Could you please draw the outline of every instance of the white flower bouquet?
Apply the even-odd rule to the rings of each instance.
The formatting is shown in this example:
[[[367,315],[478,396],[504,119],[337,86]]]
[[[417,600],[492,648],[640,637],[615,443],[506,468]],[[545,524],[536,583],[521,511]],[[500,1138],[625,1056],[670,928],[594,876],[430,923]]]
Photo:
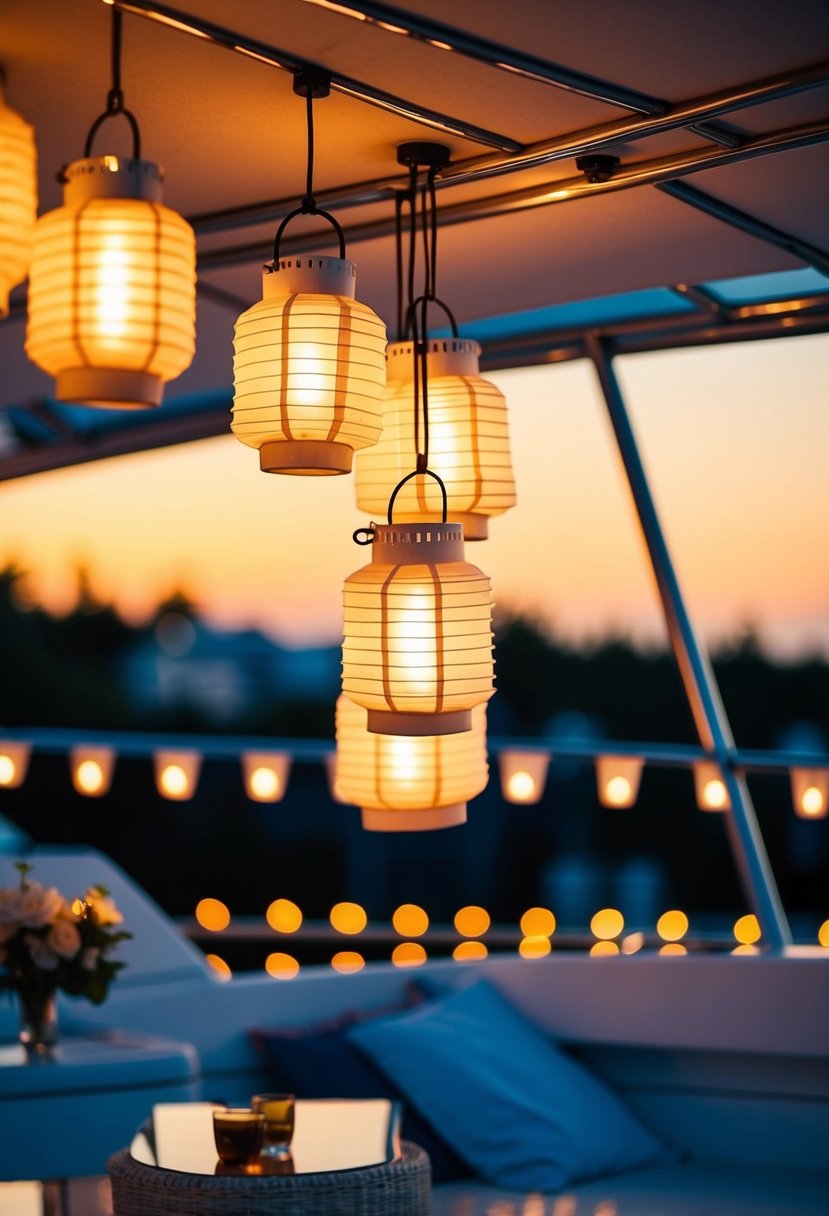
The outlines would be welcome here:
[[[124,918],[104,887],[90,887],[83,897],[69,901],[54,887],[46,887],[30,878],[32,867],[26,862],[16,862],[20,876],[19,886],[0,888],[0,970],[0,986],[16,991],[24,1008],[28,998],[51,998],[57,990],[88,999],[96,1005],[105,1001],[110,984],[125,964],[110,957],[114,947],[133,935],[118,928]]]

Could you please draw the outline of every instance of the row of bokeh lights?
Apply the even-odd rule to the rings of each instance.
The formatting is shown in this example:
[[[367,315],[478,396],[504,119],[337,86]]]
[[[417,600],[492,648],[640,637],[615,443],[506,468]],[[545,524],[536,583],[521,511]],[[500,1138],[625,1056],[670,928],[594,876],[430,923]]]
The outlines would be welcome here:
[[[498,756],[502,796],[506,801],[521,805],[537,804],[543,796],[552,755],[544,750],[504,749]],[[243,752],[240,757],[245,794],[255,802],[278,803],[286,794],[292,758],[288,752]],[[620,809],[632,807],[637,800],[644,762],[641,757],[600,755],[595,758],[598,798],[604,806]],[[155,751],[152,757],[157,791],[162,798],[175,801],[187,801],[195,795],[203,758],[197,750],[166,750]],[[116,759],[114,748],[78,745],[69,751],[69,768],[73,786],[80,795],[93,797],[105,795],[111,787]],[[824,818],[829,810],[829,769],[794,767],[789,770],[795,814],[808,819]],[[692,765],[697,806],[706,811],[730,810],[730,796],[716,763],[699,760]],[[21,785],[25,778],[31,749],[25,742],[0,740],[0,787],[12,788]]]
[[[431,927],[427,912],[416,904],[402,904],[392,913],[392,928],[403,940],[394,947],[389,960],[398,967],[416,967],[428,961],[427,951],[419,940]],[[595,940],[588,951],[591,956],[633,955],[646,944],[645,933],[639,930],[625,934],[625,920],[619,909],[607,908],[595,912],[589,927]],[[463,939],[453,949],[452,958],[460,963],[487,959],[490,950],[482,939],[491,928],[491,916],[482,906],[470,905],[457,910],[453,922],[456,933]],[[542,907],[531,907],[520,917],[519,926],[522,936],[517,951],[522,958],[539,959],[550,955],[557,924],[553,911]],[[656,933],[662,943],[657,952],[661,955],[684,956],[689,950],[683,942],[689,928],[689,919],[683,911],[674,908],[663,913],[656,922]],[[369,925],[365,909],[355,902],[339,902],[332,907],[328,918],[332,930],[345,936],[358,937]],[[301,909],[292,901],[280,897],[269,905],[265,918],[270,929],[288,936],[300,930],[304,920]],[[231,912],[221,900],[204,897],[195,908],[195,920],[207,932],[220,933],[231,927]],[[762,931],[753,913],[739,917],[732,928],[736,944],[732,954],[757,954]],[[301,969],[296,957],[280,951],[269,953],[264,966],[268,974],[277,979],[292,979]],[[363,969],[366,959],[356,950],[345,950],[334,953],[330,965],[336,972],[349,973]],[[207,959],[222,978],[231,979],[231,968],[218,954],[208,953]],[[819,927],[818,944],[829,950],[829,919]]]

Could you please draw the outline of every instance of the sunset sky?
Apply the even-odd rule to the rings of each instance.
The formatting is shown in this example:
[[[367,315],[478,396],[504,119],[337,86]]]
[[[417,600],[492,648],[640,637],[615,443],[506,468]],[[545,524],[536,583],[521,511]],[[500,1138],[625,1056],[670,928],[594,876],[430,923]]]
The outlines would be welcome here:
[[[137,621],[175,587],[184,587],[211,622],[224,627],[254,626],[291,645],[339,641],[342,579],[369,559],[350,534],[367,521],[355,510],[353,478],[292,478],[260,474],[256,454],[229,436],[50,473],[4,484],[0,493],[0,560],[13,560],[29,572],[27,592],[55,612],[72,607],[77,566],[88,566],[95,591]],[[617,366],[691,614],[709,640],[723,640],[751,622],[772,652],[784,657],[829,650],[829,408],[829,336],[628,357]],[[497,605],[541,617],[568,639],[583,640],[613,629],[647,642],[665,637],[653,585],[592,367],[581,363],[490,374],[508,397],[519,506],[490,524],[490,541],[467,545],[467,558],[492,576]]]

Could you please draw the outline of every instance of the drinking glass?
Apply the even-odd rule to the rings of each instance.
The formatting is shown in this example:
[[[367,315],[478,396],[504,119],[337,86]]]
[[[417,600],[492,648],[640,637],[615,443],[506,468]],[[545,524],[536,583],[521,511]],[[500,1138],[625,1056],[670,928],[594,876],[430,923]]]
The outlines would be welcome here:
[[[265,1093],[254,1095],[251,1101],[252,1109],[262,1114],[264,1121],[264,1136],[262,1152],[267,1155],[277,1157],[287,1155],[294,1131],[295,1099],[293,1094],[281,1093]]]
[[[261,1112],[240,1108],[226,1108],[213,1112],[214,1139],[221,1161],[227,1165],[241,1165],[256,1159],[262,1148],[265,1126],[265,1117]]]

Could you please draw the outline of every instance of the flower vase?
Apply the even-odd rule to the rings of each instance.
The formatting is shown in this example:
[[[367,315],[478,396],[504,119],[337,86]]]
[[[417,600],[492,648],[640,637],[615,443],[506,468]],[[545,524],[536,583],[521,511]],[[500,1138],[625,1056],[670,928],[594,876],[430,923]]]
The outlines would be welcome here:
[[[58,1041],[58,1027],[56,995],[53,989],[44,990],[40,989],[25,988],[17,990],[20,1014],[20,1024],[19,1039],[25,1050],[27,1062],[35,1062],[48,1061],[54,1058],[54,1049]]]

